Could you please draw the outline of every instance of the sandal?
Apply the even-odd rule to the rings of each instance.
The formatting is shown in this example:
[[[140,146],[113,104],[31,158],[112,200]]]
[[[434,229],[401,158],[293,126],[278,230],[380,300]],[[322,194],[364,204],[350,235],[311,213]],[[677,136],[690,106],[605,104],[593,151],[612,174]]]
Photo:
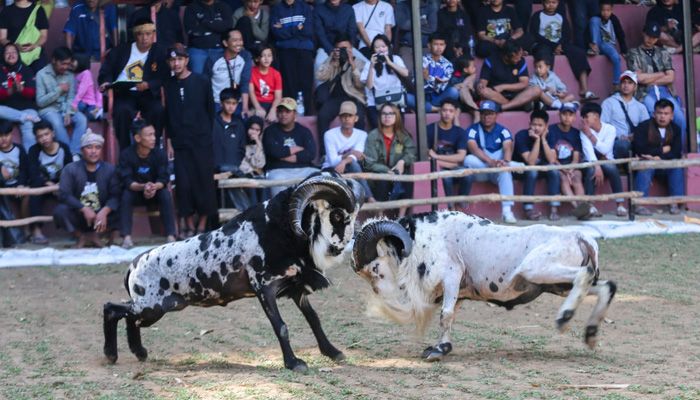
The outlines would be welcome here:
[[[31,236],[30,241],[32,244],[39,245],[45,245],[49,243],[49,239],[42,235],[34,235],[36,236]]]
[[[555,211],[554,211],[550,213],[548,218],[549,218],[550,221],[559,221],[560,219],[560,215]]]
[[[584,93],[580,93],[581,101],[585,101],[583,102],[597,100],[600,98],[594,94],[592,91],[588,91]]]
[[[541,219],[542,215],[542,213],[536,210],[532,209],[529,209],[525,211],[525,213],[526,219],[532,221],[537,221]]]

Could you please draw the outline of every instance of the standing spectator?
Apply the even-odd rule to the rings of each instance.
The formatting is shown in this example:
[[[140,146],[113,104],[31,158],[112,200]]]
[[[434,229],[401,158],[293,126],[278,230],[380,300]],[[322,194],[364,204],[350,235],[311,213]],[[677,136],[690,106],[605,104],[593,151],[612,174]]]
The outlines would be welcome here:
[[[678,159],[682,157],[681,133],[678,126],[673,122],[674,104],[666,99],[661,99],[655,105],[654,113],[652,118],[642,123],[634,129],[633,150],[635,155],[645,160],[667,160]],[[641,170],[636,173],[634,179],[634,189],[643,192],[646,198],[649,194],[649,188],[654,177],[663,178],[667,181],[669,196],[683,196],[685,192],[684,185],[684,172],[682,168],[673,168],[671,169],[651,169]],[[635,207],[636,215],[651,215],[652,211],[645,207]],[[678,214],[681,210],[676,203],[669,206],[669,214]]]
[[[619,90],[621,67],[621,60],[620,53],[626,54],[628,50],[626,43],[624,31],[617,16],[613,14],[613,0],[601,0],[600,5],[600,14],[591,18],[589,25],[590,37],[591,42],[587,54],[593,56],[598,54],[602,54],[609,59],[613,66],[613,93]],[[618,43],[620,52],[618,54]]]
[[[664,47],[656,47],[662,29],[652,20],[644,28],[642,45],[632,49],[627,53],[627,65],[628,69],[635,72],[638,80],[637,99],[643,102],[650,114],[654,112],[655,103],[661,99],[667,99],[673,103],[674,118],[673,122],[680,127],[682,136],[681,145],[684,147],[687,123],[680,101],[673,92],[673,85],[675,74],[670,53]]]
[[[357,41],[357,24],[353,7],[341,0],[329,0],[316,6],[313,11],[314,19],[314,32],[316,41],[319,47],[317,51],[313,69],[317,71],[320,66],[333,52],[338,35],[342,35],[350,38],[351,46],[353,50]]]
[[[137,112],[145,119],[154,124],[157,137],[161,136],[164,112],[161,100],[161,94],[162,81],[166,78],[169,71],[165,61],[165,49],[155,42],[155,26],[149,18],[135,20],[133,31],[135,38],[135,42],[122,44],[110,51],[101,66],[98,78],[101,93],[112,86],[113,92],[113,107],[111,111],[114,128],[121,149],[128,147],[131,143],[130,126]]]
[[[224,54],[215,60],[209,73],[211,78],[212,89],[216,110],[219,111],[221,107],[219,100],[220,92],[225,88],[231,88],[239,90],[242,96],[242,109],[237,111],[238,114],[248,115],[249,111],[249,85],[251,77],[252,62],[252,58],[250,54],[243,46],[243,38],[240,32],[233,29],[228,29],[221,37],[221,42],[224,48]]]
[[[431,34],[438,32],[438,11],[441,1],[439,0],[419,0],[418,5],[421,39],[421,46],[425,47]],[[399,44],[401,46],[413,47],[413,41],[411,29],[411,0],[397,0],[395,7],[395,20],[398,21],[396,27]]]
[[[278,122],[271,125],[266,129],[263,138],[266,162],[266,178],[272,180],[298,178],[304,178],[319,170],[313,165],[313,161],[316,156],[316,145],[313,137],[309,129],[296,122],[296,115],[297,103],[293,98],[284,97],[277,108],[277,114]],[[271,187],[271,195],[273,196],[287,188],[282,186]]]
[[[580,136],[585,163],[601,160],[614,160],[614,155],[613,149],[616,136],[615,128],[611,125],[601,121],[602,107],[596,103],[585,103],[581,109],[582,127]],[[588,169],[584,181],[585,193],[592,196],[595,192],[595,187],[602,186],[604,178],[608,179],[613,193],[623,193],[621,178],[617,165],[612,164],[596,165],[592,170]],[[627,216],[627,211],[623,205],[624,199],[620,198],[615,200],[617,207],[616,214],[620,217]]]
[[[659,0],[655,6],[648,11],[646,18],[646,23],[655,22],[661,29],[661,33],[657,45],[665,47],[672,54],[682,52],[684,43],[683,35],[684,28],[683,7],[677,0]]]
[[[539,58],[535,59],[535,72],[530,79],[529,85],[541,88],[540,102],[552,109],[559,109],[564,102],[569,102],[574,100],[574,95],[567,92],[567,87],[555,73],[552,69],[552,60],[553,56],[547,55],[538,55]]]
[[[459,101],[451,99],[444,99],[440,107],[440,120],[427,126],[427,136],[428,154],[431,160],[435,160],[438,171],[463,169],[464,160],[467,152],[467,139],[466,132],[455,124],[459,109]],[[472,175],[468,175],[458,178],[446,177],[442,179],[445,196],[455,196],[454,184],[455,180],[459,187],[458,196],[468,196],[471,189]],[[450,210],[454,210],[454,203],[447,204]],[[467,208],[465,203],[458,204],[463,209]]]
[[[406,98],[414,95],[407,93],[401,79],[405,79],[409,77],[409,72],[400,56],[393,54],[392,47],[389,39],[383,34],[378,34],[372,41],[372,54],[370,58],[370,62],[364,64],[361,74],[361,80],[365,87],[365,93],[367,101],[367,117],[371,129],[376,128],[379,120],[378,115],[378,109],[383,103],[378,104],[377,97],[381,100],[388,98],[383,94],[390,93],[403,93]]]
[[[84,0],[86,1],[74,5],[65,24],[64,29],[67,47],[71,49],[75,55],[82,54],[87,56],[95,60],[100,60],[103,50],[106,51],[117,45],[117,24],[116,7],[112,4],[105,4],[100,7],[99,0]],[[103,14],[104,22],[102,32],[100,28],[100,14]],[[101,40],[104,40],[105,48],[101,49]]]
[[[379,173],[392,173],[398,175],[410,174],[410,169],[416,160],[417,154],[416,147],[409,133],[404,129],[399,108],[390,103],[384,103],[379,110],[380,114],[379,127],[369,132],[365,146],[365,156],[363,167],[364,171]],[[413,198],[413,182],[372,181],[369,185],[372,193],[376,200],[381,201],[405,199]],[[406,215],[408,207],[400,207],[397,216],[402,217]]]
[[[12,132],[13,126],[9,122],[0,120],[0,188],[18,188],[25,187],[28,180],[28,162],[26,153],[22,146],[13,143],[12,138]],[[21,204],[24,197],[12,196],[0,196],[0,220],[11,220],[15,218],[11,208],[21,209]],[[16,228],[2,228],[0,231],[0,246],[4,247],[15,246],[13,245],[24,243],[24,235],[20,229]]]
[[[273,49],[268,45],[264,45],[254,49],[254,55],[255,65],[252,70],[249,86],[249,99],[254,110],[254,114],[262,118],[271,123],[277,121],[276,110],[282,99],[283,85],[281,74],[274,68],[271,65],[273,61]]]
[[[0,118],[12,122],[19,124],[22,137],[22,143],[25,148],[31,147],[35,142],[32,130],[33,123],[39,121],[35,100],[36,92],[34,73],[31,69],[22,63],[19,57],[19,49],[16,44],[8,43],[3,50],[3,64],[0,70]]]
[[[262,137],[263,130],[265,123],[261,117],[255,116],[251,116],[245,122],[245,127],[247,134],[247,138],[244,158],[240,165],[240,171],[248,177],[259,179],[265,179],[264,169],[266,161]],[[253,188],[245,190],[252,204],[256,204],[266,199],[266,195],[267,189],[256,189]]]
[[[438,32],[447,39],[447,44],[444,56],[453,63],[460,57],[465,55],[472,56],[474,49],[470,47],[470,41],[474,42],[474,32],[469,18],[466,13],[462,8],[459,0],[446,0],[446,6],[438,11],[437,20]]]
[[[165,228],[167,242],[175,242],[175,218],[172,199],[167,186],[169,180],[167,156],[163,150],[156,148],[156,140],[155,129],[152,124],[142,120],[135,120],[132,126],[132,133],[134,137],[134,144],[120,153],[118,172],[123,188],[120,205],[120,230],[123,237],[122,247],[128,249],[135,246],[131,236],[133,217],[133,205],[155,206],[159,210],[162,223]]]
[[[567,0],[569,15],[573,23],[573,43],[580,48],[587,48],[585,32],[591,18],[599,13],[599,0]],[[562,1],[558,8],[558,12],[563,15],[566,15],[566,8]]]
[[[275,48],[277,49],[278,63],[284,84],[283,93],[284,97],[297,98],[300,92],[303,96],[304,108],[307,113],[313,111],[312,92],[313,85],[314,41],[314,35],[312,13],[311,8],[302,0],[283,0],[272,7],[270,19],[272,25],[271,30]]]
[[[329,130],[323,135],[326,155],[323,168],[333,168],[340,174],[358,172],[362,172],[362,168],[360,163],[364,160],[364,151],[367,137],[367,133],[362,130],[354,128],[358,118],[357,107],[355,103],[351,101],[346,101],[341,104],[339,114],[340,126]],[[366,198],[368,202],[374,202],[375,200],[369,187],[365,179],[358,180],[364,189]]]
[[[83,114],[72,107],[72,103],[75,95],[75,81],[74,74],[70,71],[73,61],[71,51],[65,47],[58,47],[53,51],[51,63],[47,65],[38,72],[36,78],[36,100],[40,117],[50,122],[59,140],[69,145],[73,155],[79,154],[81,150],[81,139],[87,128],[87,119]],[[72,137],[69,137],[66,128],[73,123]]]
[[[95,85],[95,81],[90,68],[90,57],[84,54],[75,56],[74,69],[76,84],[76,93],[71,104],[73,110],[77,110],[84,114],[90,121],[96,121],[101,119],[103,114],[103,97]]]
[[[632,71],[626,70],[619,78],[621,90],[603,101],[602,106],[601,120],[605,123],[613,125],[616,131],[616,137],[613,152],[614,157],[618,159],[629,157],[630,153],[631,141],[634,128],[650,117],[648,111],[645,106],[634,97],[637,87],[637,75]]]
[[[527,65],[522,54],[522,49],[516,42],[508,41],[503,47],[498,55],[487,58],[482,66],[477,91],[483,99],[490,100],[500,105],[500,109],[504,111],[522,108],[530,108],[530,103],[540,98],[542,91],[538,86],[530,86],[529,82]]]
[[[57,188],[61,173],[64,167],[73,161],[69,147],[64,143],[57,141],[51,124],[46,121],[40,120],[32,127],[36,138],[36,144],[31,147],[28,153],[29,175],[29,183],[31,187],[53,187]],[[43,204],[46,199],[55,198],[56,192],[38,195],[29,197],[29,206],[30,216],[37,216],[42,215]],[[41,231],[41,224],[37,223],[31,227],[32,232],[30,239],[31,243],[42,245],[48,244],[48,240]]]
[[[233,14],[233,27],[243,35],[243,41],[246,48],[250,51],[257,47],[267,43],[270,25],[270,17],[268,8],[261,6],[263,0],[245,0],[243,6],[235,10]]]
[[[443,99],[459,99],[459,93],[457,89],[450,85],[450,81],[454,72],[453,64],[442,55],[446,47],[446,39],[439,34],[433,34],[429,41],[429,50],[430,54],[424,56],[422,62],[422,71],[425,82],[425,113],[436,112],[439,108]],[[415,110],[416,106],[415,97],[411,96],[408,99],[408,106]]]
[[[102,160],[102,152],[104,140],[101,136],[88,131],[81,139],[81,159],[64,167],[60,177],[58,194],[59,204],[55,207],[53,212],[54,222],[57,228],[65,230],[71,234],[77,239],[76,248],[81,248],[87,245],[102,247],[102,243],[98,235],[108,231],[112,231],[112,242],[118,233],[119,223],[119,215],[118,211],[121,189],[118,175],[114,166]]]
[[[481,102],[480,109],[481,121],[473,125],[467,129],[468,140],[467,144],[469,153],[464,160],[464,165],[469,168],[505,167],[511,164],[513,152],[513,142],[511,133],[507,128],[497,123],[498,106],[495,102],[487,100]],[[499,173],[482,173],[473,175],[473,181],[487,181],[498,185],[500,194],[504,196],[513,196],[512,172],[503,172]],[[502,201],[502,218],[504,223],[513,224],[517,221],[512,211],[513,201]]]
[[[147,19],[150,20],[153,10],[155,13],[156,35],[158,43],[161,47],[166,48],[176,43],[183,43],[185,41],[179,14],[176,8],[169,7],[167,0],[155,0],[148,6],[143,6],[134,12],[129,18],[128,29],[129,33],[133,32],[134,25],[136,21]],[[133,35],[130,34],[129,41],[133,40]]]
[[[369,47],[376,36],[383,33],[391,42],[392,38],[392,28],[396,25],[393,7],[387,2],[380,0],[364,0],[353,5],[359,38],[359,48],[368,60],[372,51]]]
[[[49,23],[48,25],[48,19],[44,10],[41,5],[30,0],[17,0],[10,5],[4,7],[0,13],[0,45],[4,46],[9,43],[16,43],[20,51],[20,57],[23,63],[28,66],[36,73],[46,64],[42,49],[47,40]]]
[[[515,139],[513,159],[529,166],[558,164],[555,147],[557,137],[548,130],[549,115],[544,111],[538,110],[531,113],[529,128],[521,130],[515,135]],[[546,178],[547,188],[547,195],[560,195],[560,174],[558,170],[542,171],[534,171],[530,170],[524,172],[523,195],[529,196],[535,194],[536,180],[544,174]],[[533,221],[538,220],[542,217],[541,213],[534,209],[533,203],[524,203],[523,207],[525,212],[526,219]],[[550,212],[548,217],[550,221],[555,221],[560,219],[558,212],[560,201],[551,201],[550,206]]]
[[[185,10],[183,22],[185,31],[188,37],[188,50],[190,57],[190,71],[202,75],[208,62],[211,64],[223,56],[224,51],[222,47],[221,38],[232,26],[232,11],[228,5],[222,1],[216,0],[194,0]]]
[[[216,213],[216,203],[214,175],[214,164],[212,156],[212,123],[215,112],[211,86],[205,76],[191,72],[187,66],[190,60],[186,48],[181,44],[177,44],[168,49],[168,63],[173,75],[164,86],[166,105],[166,120],[168,135],[168,159],[175,158],[176,191],[179,216],[185,218],[185,236],[189,237],[205,231],[208,218]],[[199,219],[195,225],[195,212]]]
[[[365,101],[364,85],[361,80],[361,73],[364,68],[364,62],[354,57],[352,50],[352,45],[348,36],[344,35],[337,35],[335,44],[335,48],[328,59],[322,63],[315,78],[322,83],[317,92],[316,101],[319,105],[317,120],[317,128],[323,140],[323,135],[328,129],[332,120],[338,115],[341,104],[346,101],[351,101],[356,104],[358,117],[356,121],[356,128],[364,130],[365,108]],[[321,95],[322,90],[325,94]]]
[[[532,45],[532,39],[524,30],[513,8],[507,7],[503,4],[503,0],[491,0],[488,7],[481,8],[478,13],[477,34],[479,40],[476,47],[476,54],[483,59],[497,54],[499,49],[503,49],[505,45],[508,41],[516,41],[524,50],[529,51]]]

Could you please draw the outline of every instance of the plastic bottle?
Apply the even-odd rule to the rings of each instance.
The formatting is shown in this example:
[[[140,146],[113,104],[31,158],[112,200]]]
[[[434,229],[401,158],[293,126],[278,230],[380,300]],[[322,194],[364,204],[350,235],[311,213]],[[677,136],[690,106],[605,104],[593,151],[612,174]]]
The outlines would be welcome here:
[[[297,109],[296,109],[298,116],[304,116],[305,112],[304,101],[303,95],[301,91],[299,91],[297,95],[297,100],[296,98],[297,105]]]
[[[473,36],[471,36],[470,34],[468,43],[469,49],[469,53],[472,59],[475,57],[475,42]]]

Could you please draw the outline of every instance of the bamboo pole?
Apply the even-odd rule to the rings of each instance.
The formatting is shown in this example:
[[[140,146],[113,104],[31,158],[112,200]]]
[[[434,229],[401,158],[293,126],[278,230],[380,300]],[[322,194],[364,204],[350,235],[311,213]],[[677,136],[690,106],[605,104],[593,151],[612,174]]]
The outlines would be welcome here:
[[[665,205],[681,203],[700,203],[700,196],[674,196],[672,197],[656,197],[634,198],[632,199],[632,203],[638,205]]]
[[[640,160],[630,162],[632,170],[664,169],[679,168],[686,168],[694,166],[700,166],[700,158],[694,158],[692,159],[685,159],[663,160]]]
[[[35,216],[21,219],[9,220],[0,220],[0,228],[6,228],[23,226],[35,223],[46,222],[53,222],[53,216]]]
[[[36,188],[31,188],[27,187],[23,188],[0,188],[0,196],[30,196],[41,195],[58,191],[58,184],[53,186],[44,186]]]

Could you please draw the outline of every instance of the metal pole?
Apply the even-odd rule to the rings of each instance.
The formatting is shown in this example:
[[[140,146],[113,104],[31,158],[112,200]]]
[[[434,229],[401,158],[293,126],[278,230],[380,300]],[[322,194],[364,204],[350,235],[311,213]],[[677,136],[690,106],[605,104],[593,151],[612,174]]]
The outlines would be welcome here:
[[[419,160],[423,161],[427,160],[428,156],[426,129],[424,82],[422,70],[422,45],[420,15],[420,0],[411,0],[411,25],[413,48],[413,58],[416,94],[416,107],[415,114],[417,131],[416,136],[419,154],[418,153]]]
[[[694,67],[692,39],[692,27],[693,25],[691,15],[692,13],[691,0],[682,0],[682,6],[684,11],[683,15],[684,37],[684,58],[685,80],[686,84],[685,88],[686,104],[687,127],[690,147],[689,152],[694,153],[698,151],[698,147],[696,132],[695,94]]]

